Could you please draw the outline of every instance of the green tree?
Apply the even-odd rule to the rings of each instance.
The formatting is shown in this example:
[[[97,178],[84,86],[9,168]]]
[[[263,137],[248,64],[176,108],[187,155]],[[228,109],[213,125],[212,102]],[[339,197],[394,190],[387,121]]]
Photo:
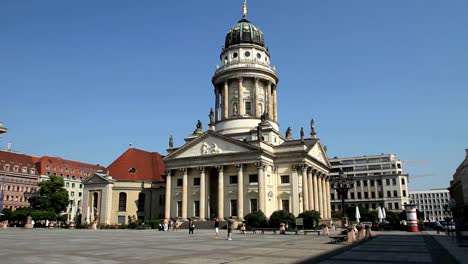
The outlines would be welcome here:
[[[28,200],[32,208],[41,211],[50,211],[56,214],[63,212],[66,208],[69,202],[68,192],[64,187],[64,182],[63,178],[52,175],[50,175],[49,180],[45,181],[39,183],[39,191],[34,194]]]
[[[309,211],[305,211],[299,214],[298,217],[299,218],[303,218],[304,228],[305,229],[312,229],[318,226],[319,226],[320,221],[321,219],[319,211],[311,210]],[[315,223],[315,227],[314,225]]]
[[[246,215],[245,218],[246,226],[251,228],[268,227],[268,222],[266,217],[262,211],[260,210],[253,212]]]
[[[2,212],[2,215],[0,217],[0,221],[10,220],[12,216],[12,210],[7,208],[4,208]]]
[[[341,219],[342,218],[342,214],[341,211],[332,211],[331,214],[332,219],[337,220]]]
[[[288,224],[290,226],[295,224],[295,216],[291,213],[283,210],[280,210],[273,212],[271,216],[270,215],[269,223],[270,227],[272,227],[276,228],[280,227],[280,223]]]

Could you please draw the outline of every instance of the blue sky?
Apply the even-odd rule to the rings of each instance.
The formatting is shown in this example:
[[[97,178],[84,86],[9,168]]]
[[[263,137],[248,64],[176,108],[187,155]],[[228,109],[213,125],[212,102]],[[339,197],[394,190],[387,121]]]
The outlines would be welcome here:
[[[215,104],[211,81],[227,31],[242,17],[242,0],[218,1],[213,0],[197,1],[27,1],[5,0],[0,2],[0,98],[1,102],[0,119],[10,130],[0,141],[0,148],[6,148],[8,140],[12,140],[14,150],[35,155],[49,155],[107,166],[133,143],[135,147],[165,154],[169,135],[174,134],[176,147],[195,129],[197,119],[201,119],[206,127],[209,110]],[[424,0],[364,1],[282,1],[248,0],[248,18],[263,31],[280,80],[278,88],[278,107],[281,133],[290,125],[296,138],[302,126],[308,134],[310,118],[314,117],[318,134],[330,157],[395,153],[403,160],[425,161],[405,164],[403,169],[411,175],[433,175],[410,180],[410,190],[447,187],[456,168],[465,156],[464,150],[468,145],[468,2],[463,0],[443,1]]]

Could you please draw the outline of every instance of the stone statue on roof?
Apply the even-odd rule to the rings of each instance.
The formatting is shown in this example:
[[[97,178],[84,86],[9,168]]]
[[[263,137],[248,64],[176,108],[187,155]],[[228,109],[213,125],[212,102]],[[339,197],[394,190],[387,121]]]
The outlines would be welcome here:
[[[286,139],[291,140],[293,138],[292,135],[292,129],[289,127],[288,127],[285,134]]]
[[[174,139],[172,135],[170,135],[169,140],[169,148],[172,149],[174,145]]]
[[[302,142],[304,139],[304,131],[303,127],[301,127],[300,132],[300,138]]]
[[[215,119],[213,110],[211,107],[209,115],[210,122],[210,126],[211,125],[215,123]]]
[[[193,134],[198,134],[202,133],[202,123],[199,119],[197,122],[196,128]]]

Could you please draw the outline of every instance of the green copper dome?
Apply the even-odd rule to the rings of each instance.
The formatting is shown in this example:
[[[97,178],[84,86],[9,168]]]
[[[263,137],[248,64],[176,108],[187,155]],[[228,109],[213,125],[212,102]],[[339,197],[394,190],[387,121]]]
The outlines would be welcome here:
[[[244,17],[240,21],[229,30],[226,36],[225,44],[225,48],[238,44],[243,43],[250,43],[259,45],[263,47],[265,46],[263,32]]]

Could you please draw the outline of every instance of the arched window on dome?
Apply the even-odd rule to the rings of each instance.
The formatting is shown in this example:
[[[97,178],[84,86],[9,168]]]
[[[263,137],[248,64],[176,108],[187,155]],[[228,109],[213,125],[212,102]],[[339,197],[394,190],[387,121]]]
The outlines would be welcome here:
[[[246,100],[245,103],[245,113],[248,115],[252,115],[252,109],[250,100]]]

